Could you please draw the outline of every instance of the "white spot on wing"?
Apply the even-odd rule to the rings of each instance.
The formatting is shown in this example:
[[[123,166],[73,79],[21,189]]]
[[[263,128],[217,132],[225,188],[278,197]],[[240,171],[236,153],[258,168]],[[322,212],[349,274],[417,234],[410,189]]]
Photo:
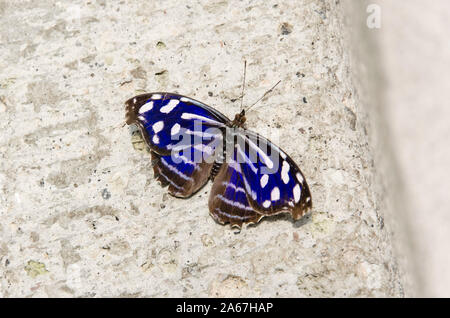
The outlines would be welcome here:
[[[162,95],[158,94],[153,94],[151,97],[151,99],[155,100],[162,99]]]
[[[253,173],[255,173],[256,174],[258,170],[257,169],[253,164],[251,160],[247,156],[241,149],[240,145],[238,144],[236,144],[236,147],[238,151],[243,158],[246,164],[252,169]]]
[[[159,137],[156,135],[154,135],[152,139],[153,143],[155,144],[159,144]]]
[[[269,208],[271,204],[272,203],[268,200],[267,200],[265,201],[264,201],[262,205],[263,205],[264,208]]]
[[[188,98],[186,97],[182,97],[181,96],[180,101],[185,102],[189,102],[192,101]]]
[[[274,187],[271,193],[271,199],[272,201],[276,201],[280,199],[280,191],[278,187]]]
[[[168,104],[162,107],[161,107],[160,111],[167,114],[171,112],[179,103],[179,100],[171,99]]]
[[[194,166],[194,169],[199,170],[201,170],[200,166],[196,163],[194,161],[190,160],[186,157],[176,153],[172,153],[172,161],[173,159],[174,163],[178,163],[182,162],[186,164],[188,164]]]
[[[163,158],[161,158],[161,162],[171,171],[175,173],[182,178],[186,180],[191,180],[193,179],[180,171],[175,167],[171,165]]]
[[[173,186],[179,190],[182,190],[182,187],[181,187],[176,184],[168,177],[163,173],[159,167],[158,168],[158,173],[162,176]]]
[[[209,118],[195,114],[189,113],[183,113],[181,116],[182,119],[188,119],[186,120],[192,119],[196,119],[211,123],[213,123],[220,126],[224,126],[223,123],[221,123],[217,121],[210,118]]]
[[[152,127],[155,133],[156,133],[160,132],[163,128],[164,127],[164,123],[163,121],[159,121],[154,124],[153,125]]]
[[[171,134],[172,136],[177,134],[180,130],[180,125],[177,123],[173,125],[171,129]]]
[[[288,184],[290,179],[289,177],[289,173],[290,167],[287,161],[283,161],[282,167],[281,174],[282,179],[285,184]]]
[[[223,211],[219,208],[215,208],[215,211],[218,212],[218,213],[226,216],[233,219],[243,220],[246,218],[238,215],[232,215]]]
[[[215,149],[212,147],[207,145],[201,144],[197,144],[193,146],[193,148],[199,151],[208,154],[206,155],[211,155],[213,154]]]
[[[139,112],[141,114],[143,114],[147,112],[153,108],[153,101],[152,101],[150,102],[149,102],[140,107]]]
[[[260,182],[262,188],[263,188],[267,185],[269,177],[267,174],[265,174],[261,177]]]
[[[299,173],[297,173],[296,176],[297,180],[301,183],[305,182],[304,181],[304,180],[301,174]]]
[[[251,211],[254,209],[241,203],[237,201],[231,200],[227,198],[220,194],[218,194],[215,196],[224,202],[232,206],[238,207],[238,208]]]
[[[298,203],[300,199],[301,193],[300,185],[298,184],[296,184],[293,190],[294,199],[295,203]]]
[[[233,184],[225,181],[221,183],[227,188],[232,188],[235,192],[239,192],[246,193],[244,188],[235,186],[234,184]]]
[[[262,158],[264,162],[269,169],[272,169],[274,165],[272,160],[270,160],[270,159],[265,152],[261,149],[252,141],[248,138],[247,137],[247,141],[250,146],[259,153],[259,154]]]
[[[208,138],[217,137],[215,138],[222,136],[219,134],[213,134],[201,131],[193,131],[189,129],[186,129],[185,132],[187,134],[197,136],[204,138]]]

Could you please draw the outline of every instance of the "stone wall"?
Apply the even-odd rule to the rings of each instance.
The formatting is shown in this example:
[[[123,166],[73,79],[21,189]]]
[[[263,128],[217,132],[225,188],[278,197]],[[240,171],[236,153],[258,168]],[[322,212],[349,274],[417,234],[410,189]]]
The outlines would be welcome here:
[[[77,2],[65,3],[49,1],[30,2],[5,1],[0,4],[0,128],[0,218],[0,295],[4,297],[19,296],[144,296],[299,297],[404,296],[402,275],[393,251],[382,189],[378,181],[371,138],[370,112],[359,83],[368,79],[355,66],[346,1],[303,1],[204,1],[179,5],[177,1]],[[207,204],[210,184],[189,200],[171,198],[154,179],[148,152],[137,136],[121,125],[124,119],[124,101],[139,93],[149,91],[175,91],[202,101],[231,117],[238,111],[244,58],[248,61],[245,102],[254,101],[281,78],[282,83],[247,116],[248,128],[271,138],[299,164],[309,183],[313,200],[313,212],[297,222],[286,216],[269,218],[240,232],[218,224],[209,216]]]

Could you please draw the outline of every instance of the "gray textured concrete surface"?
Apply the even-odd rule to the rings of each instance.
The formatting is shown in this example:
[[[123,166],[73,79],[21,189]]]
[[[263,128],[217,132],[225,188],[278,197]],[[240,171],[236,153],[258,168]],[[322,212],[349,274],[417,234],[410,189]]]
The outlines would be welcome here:
[[[397,151],[392,142],[392,132],[389,126],[385,109],[386,108],[385,91],[386,76],[382,56],[384,48],[379,41],[379,35],[393,30],[384,28],[384,22],[385,12],[379,4],[368,1],[355,2],[350,0],[346,5],[347,10],[346,19],[351,30],[349,36],[349,44],[348,48],[351,52],[351,68],[354,79],[361,79],[353,81],[358,97],[359,103],[365,107],[368,123],[367,129],[368,135],[368,141],[373,158],[374,172],[374,181],[371,186],[376,196],[377,207],[382,213],[384,217],[384,224],[393,246],[396,257],[396,263],[399,270],[403,295],[409,297],[419,295],[419,275],[415,260],[414,247],[411,230],[411,221],[405,207],[407,196],[404,192],[397,159]],[[373,8],[377,10],[380,24],[376,27],[369,15],[374,13]],[[361,13],[369,11],[366,15]]]
[[[344,9],[343,1],[230,1],[188,2],[182,5],[175,1],[77,2],[66,3],[49,1],[0,1],[0,151],[2,159],[0,165],[0,296],[54,297],[153,296],[280,296],[404,296],[402,279],[392,245],[383,203],[383,188],[378,185],[373,152],[369,144],[371,132],[368,111],[356,84],[364,79],[353,69]],[[143,91],[175,91],[208,103],[231,117],[238,111],[243,58],[248,60],[246,101],[253,101],[279,78],[284,82],[248,116],[248,127],[273,139],[298,163],[308,180],[313,197],[313,211],[297,223],[285,216],[267,219],[240,232],[215,223],[208,213],[207,202],[210,184],[189,200],[172,199],[154,180],[148,154],[127,128],[120,128],[124,118],[123,101]]]

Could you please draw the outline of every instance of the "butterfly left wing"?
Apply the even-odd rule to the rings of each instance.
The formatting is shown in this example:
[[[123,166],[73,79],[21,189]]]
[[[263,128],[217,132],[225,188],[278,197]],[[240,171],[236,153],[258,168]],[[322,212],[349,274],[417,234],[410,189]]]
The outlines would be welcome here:
[[[136,96],[126,101],[126,124],[137,124],[146,142],[151,150],[155,176],[163,186],[168,186],[169,193],[178,197],[188,197],[197,191],[208,181],[213,163],[217,147],[222,144],[222,134],[220,129],[228,123],[229,119],[219,112],[200,102],[184,96],[170,93],[150,93]]]
[[[230,120],[224,115],[213,108],[200,102],[185,96],[172,93],[158,92],[139,95],[132,98],[126,101],[126,123],[129,125],[136,124],[139,128],[150,149],[161,155],[171,155],[174,146],[179,142],[180,137],[186,137],[191,136],[193,145],[209,143],[209,138],[213,137],[206,131],[212,128],[222,128],[229,124]],[[194,139],[196,136],[201,138]]]

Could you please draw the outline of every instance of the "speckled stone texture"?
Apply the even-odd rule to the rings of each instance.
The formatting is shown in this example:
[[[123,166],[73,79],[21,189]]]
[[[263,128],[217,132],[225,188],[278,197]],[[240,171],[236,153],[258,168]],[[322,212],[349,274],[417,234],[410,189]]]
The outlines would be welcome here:
[[[403,296],[403,288],[384,218],[369,139],[370,129],[367,112],[354,83],[361,80],[353,73],[342,1],[208,1],[180,3],[176,1],[73,1],[69,3],[52,1],[11,1],[0,2],[0,231],[0,296],[54,297],[153,296],[285,297],[332,296]],[[269,87],[281,78],[282,84],[248,115],[248,127],[272,139],[298,163],[309,182],[314,206],[312,213],[297,222],[286,216],[270,218],[240,231],[215,223],[208,213],[207,201],[211,183],[189,200],[171,198],[154,179],[149,156],[138,137],[122,125],[124,118],[124,101],[136,94],[148,91],[174,91],[203,101],[231,117],[238,111],[244,58],[248,61],[246,104],[257,99]]]

